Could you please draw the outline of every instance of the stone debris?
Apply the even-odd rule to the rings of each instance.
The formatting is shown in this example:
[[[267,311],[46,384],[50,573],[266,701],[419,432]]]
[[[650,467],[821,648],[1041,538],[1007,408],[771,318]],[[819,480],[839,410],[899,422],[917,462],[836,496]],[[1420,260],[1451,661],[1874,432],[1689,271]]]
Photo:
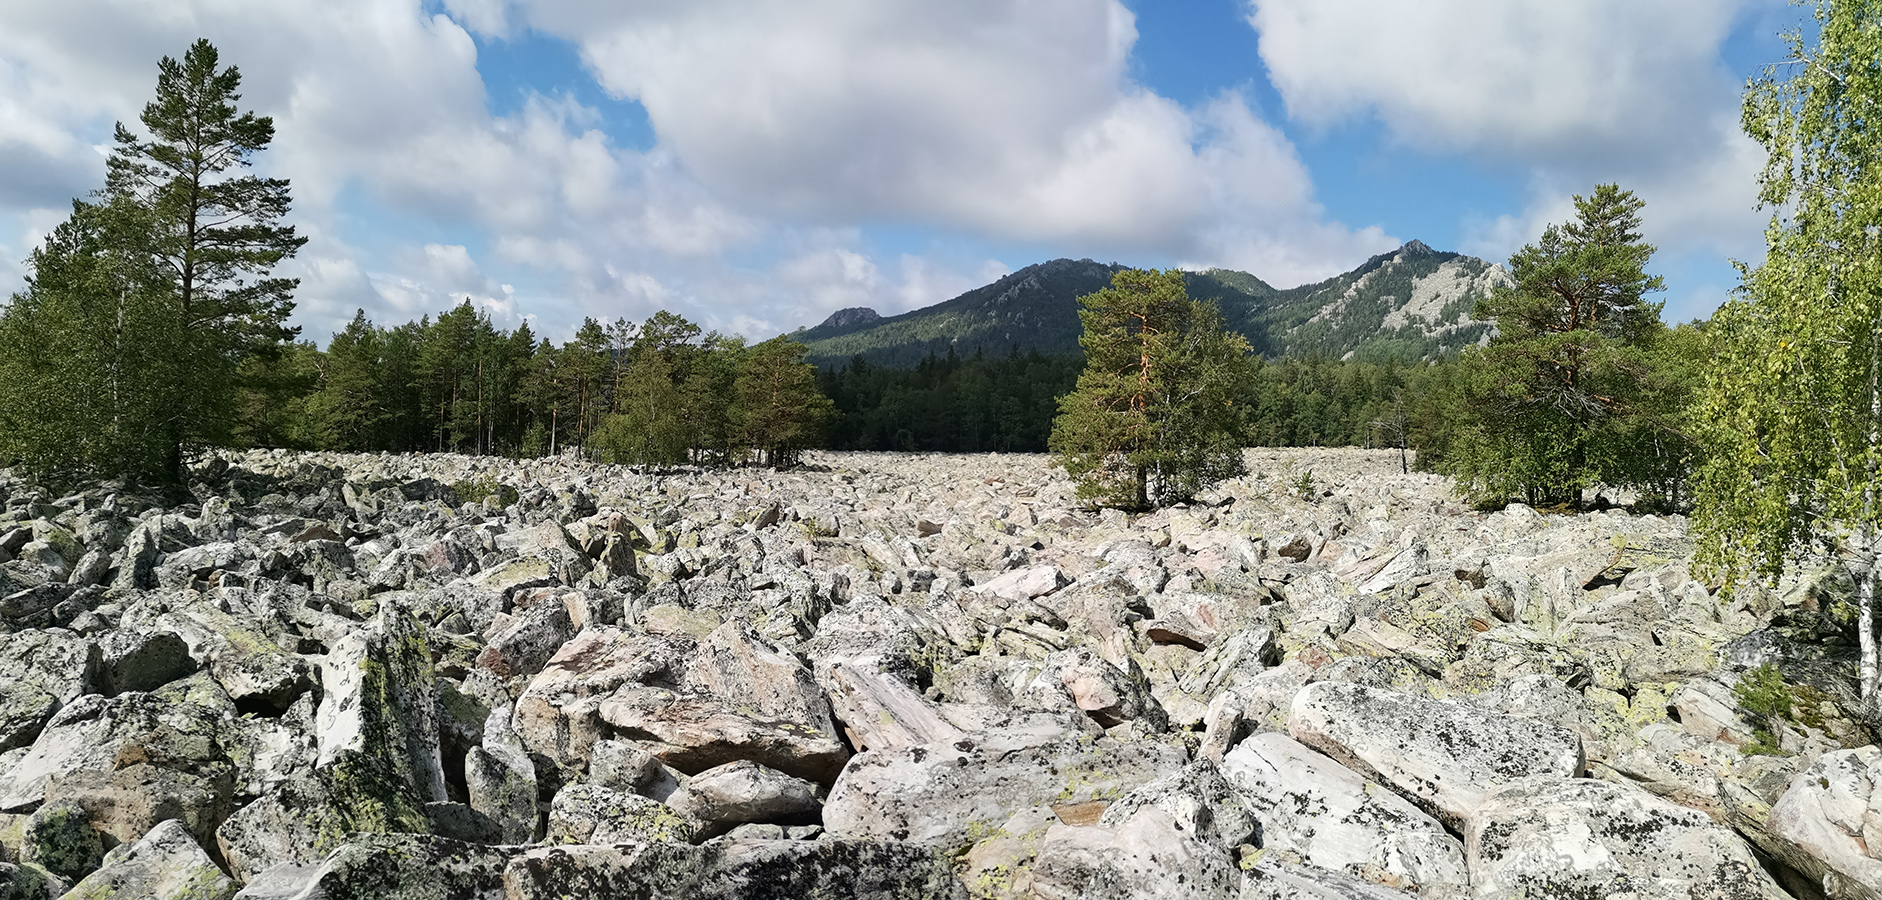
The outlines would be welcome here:
[[[1882,751],[1853,698],[1851,589],[1830,560],[1813,560],[1779,583],[1725,597],[1689,572],[1693,542],[1679,516],[1468,509],[1437,476],[1400,474],[1396,451],[1249,451],[1250,475],[1218,485],[1190,504],[1139,515],[1085,509],[1047,457],[811,453],[799,469],[641,471],[578,461],[253,451],[204,457],[184,498],[102,486],[63,496],[0,471],[0,897],[526,899],[597,896],[677,898],[1225,898],[1882,898]],[[1741,699],[1751,670],[1791,693],[1790,713]]]

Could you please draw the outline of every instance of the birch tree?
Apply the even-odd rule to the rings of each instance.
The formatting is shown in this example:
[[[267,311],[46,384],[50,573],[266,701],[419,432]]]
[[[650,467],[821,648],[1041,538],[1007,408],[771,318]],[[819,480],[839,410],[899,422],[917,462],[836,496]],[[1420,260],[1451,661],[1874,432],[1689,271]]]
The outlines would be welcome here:
[[[1774,576],[1802,553],[1829,553],[1848,567],[1856,586],[1860,644],[1859,689],[1865,708],[1877,712],[1876,564],[1882,481],[1882,132],[1871,126],[1882,119],[1882,15],[1873,3],[1818,0],[1813,7],[1820,30],[1814,42],[1793,30],[1789,59],[1750,82],[1743,105],[1744,130],[1770,154],[1761,178],[1761,202],[1776,211],[1767,230],[1767,256],[1756,268],[1741,264],[1742,288],[1715,316],[1714,361],[1699,408],[1708,454],[1695,479],[1702,564],[1733,582],[1755,575]]]

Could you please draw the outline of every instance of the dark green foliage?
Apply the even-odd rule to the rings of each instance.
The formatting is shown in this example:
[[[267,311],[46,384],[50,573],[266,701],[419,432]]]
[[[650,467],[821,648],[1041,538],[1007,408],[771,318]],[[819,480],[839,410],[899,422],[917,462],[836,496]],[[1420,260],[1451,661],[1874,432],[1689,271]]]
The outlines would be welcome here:
[[[160,62],[156,96],[140,117],[151,138],[143,141],[119,123],[104,189],[94,203],[75,202],[73,215],[33,254],[29,284],[0,317],[0,458],[41,474],[70,477],[122,477],[142,481],[178,481],[185,455],[204,446],[246,439],[273,426],[238,409],[239,391],[261,385],[261,370],[243,365],[251,356],[276,352],[293,331],[284,326],[295,281],[271,276],[271,269],[305,243],[280,221],[290,206],[287,182],[235,174],[273,139],[272,120],[236,111],[240,74],[234,67],[219,69],[216,48],[198,40],[180,62],[166,57]]]
[[[468,478],[452,483],[450,488],[458,503],[485,502],[494,502],[497,507],[507,507],[517,502],[520,495],[515,487],[499,481],[492,475],[486,475],[480,478]]]
[[[1465,351],[1455,376],[1455,425],[1441,452],[1428,459],[1437,470],[1456,477],[1460,489],[1479,503],[1493,504],[1514,497],[1535,505],[1579,507],[1585,490],[1602,485],[1666,492],[1669,504],[1678,500],[1678,478],[1689,450],[1678,419],[1687,394],[1686,367],[1662,364],[1667,331],[1659,319],[1660,304],[1645,301],[1646,293],[1661,289],[1660,279],[1643,271],[1654,249],[1638,235],[1640,200],[1610,183],[1598,186],[1590,197],[1576,197],[1577,221],[1547,229],[1539,242],[1523,247],[1510,261],[1516,285],[1499,290],[1477,308],[1477,317],[1495,319],[1500,334],[1485,349]]]
[[[926,358],[910,370],[875,366],[858,356],[838,371],[825,370],[817,379],[822,392],[834,401],[835,415],[830,446],[847,450],[912,450],[946,452],[1044,452],[1059,398],[1071,390],[1083,365],[1083,356],[1045,357],[1035,351],[1022,355],[1016,351],[998,358],[945,356]]]
[[[1078,483],[1079,497],[1104,505],[1140,510],[1188,499],[1218,480],[1241,474],[1246,407],[1241,398],[1255,366],[1245,339],[1223,330],[1216,306],[1187,297],[1181,272],[1126,270],[1115,274],[1111,287],[1080,299],[1086,365],[1073,392],[1062,399],[1049,444],[1066,470]]]
[[[804,449],[821,445],[833,411],[833,403],[817,389],[815,368],[804,361],[805,346],[780,336],[750,348],[736,372],[730,397],[734,403],[737,443],[756,452],[760,462],[776,465],[793,465]]]
[[[1775,734],[1779,722],[1792,719],[1793,709],[1791,690],[1775,667],[1767,663],[1744,674],[1732,691],[1742,709],[1755,717],[1754,742],[1742,748],[1746,754],[1780,755],[1782,751],[1777,748]]]

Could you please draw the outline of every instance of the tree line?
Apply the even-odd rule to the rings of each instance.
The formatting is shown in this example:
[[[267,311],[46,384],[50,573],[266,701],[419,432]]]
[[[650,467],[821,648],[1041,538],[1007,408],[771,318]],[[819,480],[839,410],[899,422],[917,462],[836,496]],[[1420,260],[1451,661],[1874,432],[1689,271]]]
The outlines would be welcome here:
[[[360,310],[324,351],[304,342],[246,361],[235,436],[249,445],[308,449],[414,451],[531,456],[578,452],[599,460],[641,465],[787,463],[809,447],[821,446],[831,407],[816,388],[814,368],[803,361],[804,346],[781,338],[749,346],[743,339],[706,331],[682,317],[662,310],[641,323],[585,321],[572,339],[560,345],[536,336],[526,321],[508,333],[467,300],[447,312],[394,327],[378,327]]]

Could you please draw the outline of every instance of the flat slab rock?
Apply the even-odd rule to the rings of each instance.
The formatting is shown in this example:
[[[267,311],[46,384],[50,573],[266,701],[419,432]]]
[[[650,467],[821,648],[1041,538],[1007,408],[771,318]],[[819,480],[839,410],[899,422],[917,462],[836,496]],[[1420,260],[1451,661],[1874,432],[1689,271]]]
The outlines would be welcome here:
[[[1460,827],[1495,789],[1523,777],[1550,775],[1569,778],[1581,774],[1585,763],[1580,737],[1573,731],[1533,718],[1505,715],[1463,703],[1432,700],[1350,683],[1319,682],[1302,689],[1291,705],[1289,735],[1365,776],[1391,787],[1454,829]]]
[[[1178,746],[1082,739],[992,731],[964,736],[955,740],[858,754],[841,773],[824,804],[824,825],[832,834],[843,837],[906,841],[929,847],[953,847],[967,844],[970,828],[996,826],[1024,808],[1052,804],[1070,804],[1114,798],[1186,765],[1188,755]]]

